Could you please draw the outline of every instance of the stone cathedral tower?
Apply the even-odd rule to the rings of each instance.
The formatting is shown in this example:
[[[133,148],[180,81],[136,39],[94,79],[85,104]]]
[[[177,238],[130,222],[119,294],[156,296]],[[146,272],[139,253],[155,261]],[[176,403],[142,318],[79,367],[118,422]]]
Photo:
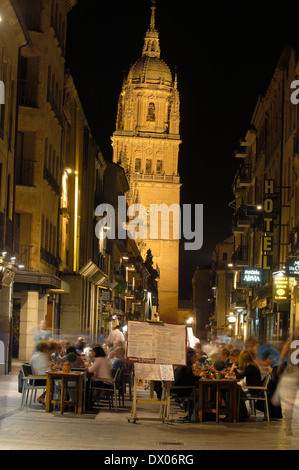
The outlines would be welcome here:
[[[112,138],[113,154],[113,161],[122,165],[125,169],[129,181],[130,189],[127,199],[128,204],[139,203],[145,206],[149,220],[151,209],[151,204],[165,204],[169,207],[173,204],[180,205],[180,178],[178,172],[178,159],[180,140],[179,130],[180,118],[180,104],[177,83],[177,76],[173,77],[169,67],[160,57],[159,34],[155,27],[155,6],[152,6],[150,26],[145,35],[142,55],[131,68],[124,81],[119,99],[116,128]],[[161,226],[157,238],[136,241],[144,259],[148,248],[152,251],[154,264],[160,272],[160,277],[158,281],[159,305],[158,312],[161,320],[168,322],[177,322],[178,310],[179,248],[179,238],[174,239],[174,227],[178,227],[179,221],[179,216],[170,210],[168,226],[170,234],[161,233]]]

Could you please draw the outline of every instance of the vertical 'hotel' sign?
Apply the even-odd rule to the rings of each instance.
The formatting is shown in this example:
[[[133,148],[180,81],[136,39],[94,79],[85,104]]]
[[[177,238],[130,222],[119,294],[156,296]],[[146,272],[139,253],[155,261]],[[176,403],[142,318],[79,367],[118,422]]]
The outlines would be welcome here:
[[[263,233],[264,231],[263,240],[263,245],[262,249],[263,253],[263,260],[262,267],[266,270],[270,270],[272,266],[273,254],[273,227],[274,205],[273,197],[274,195],[274,179],[265,179],[264,184],[264,222]]]

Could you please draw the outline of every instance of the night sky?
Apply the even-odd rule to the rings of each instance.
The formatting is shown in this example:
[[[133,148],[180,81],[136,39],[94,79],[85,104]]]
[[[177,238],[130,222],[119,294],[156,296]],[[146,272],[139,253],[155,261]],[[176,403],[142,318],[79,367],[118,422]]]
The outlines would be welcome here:
[[[299,44],[299,2],[293,1],[276,2],[264,1],[186,1],[156,0],[156,28],[159,32],[161,56],[173,72],[177,71],[181,105],[181,123],[180,132],[182,141],[179,157],[179,170],[181,178],[181,202],[185,204],[204,204],[204,243],[201,250],[187,252],[181,249],[180,266],[180,299],[189,299],[192,291],[191,282],[196,267],[209,264],[214,245],[230,235],[233,210],[227,205],[233,200],[232,185],[235,172],[240,163],[234,156],[234,151],[249,126],[257,100],[266,90],[284,46]],[[112,160],[111,137],[115,129],[118,98],[122,85],[123,75],[142,54],[143,40],[150,23],[151,5],[150,0],[129,0],[125,1],[79,0],[78,4],[69,14],[67,57],[67,64],[73,76],[91,131],[106,160]]]

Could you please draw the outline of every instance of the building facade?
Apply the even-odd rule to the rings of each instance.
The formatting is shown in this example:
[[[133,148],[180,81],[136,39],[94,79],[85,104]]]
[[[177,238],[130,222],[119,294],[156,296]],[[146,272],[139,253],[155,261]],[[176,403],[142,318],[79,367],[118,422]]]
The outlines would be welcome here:
[[[123,166],[126,172],[130,187],[127,197],[129,205],[140,204],[145,207],[146,230],[143,236],[136,240],[144,260],[149,248],[152,252],[155,266],[160,272],[158,283],[159,302],[158,309],[161,320],[176,322],[178,318],[178,283],[179,261],[179,240],[177,234],[179,223],[178,210],[170,211],[169,219],[161,221],[158,214],[156,225],[149,222],[154,210],[152,204],[165,205],[169,210],[173,204],[179,207],[180,199],[180,178],[178,172],[178,157],[180,142],[179,128],[180,120],[180,105],[177,78],[172,76],[170,69],[160,56],[159,34],[155,27],[155,9],[153,5],[150,26],[145,35],[142,55],[131,68],[123,84],[119,99],[116,128],[112,138],[113,152],[113,161]],[[150,237],[150,225],[157,227],[157,233]],[[162,224],[166,228],[165,232],[161,230]]]
[[[10,340],[12,325],[12,292],[14,275],[22,266],[17,259],[17,252],[16,235],[14,230],[15,214],[15,193],[14,189],[15,175],[15,164],[16,132],[18,115],[17,110],[17,97],[19,64],[21,51],[26,45],[30,39],[26,26],[22,20],[16,2],[4,0],[1,5],[0,40],[0,49],[1,53],[0,66],[1,93],[0,116],[0,374],[8,371],[9,367],[8,359],[10,355]]]
[[[234,156],[241,161],[233,182],[233,187],[235,198],[232,205],[234,211],[232,228],[233,234],[233,253],[229,262],[232,281],[230,294],[229,312],[234,323],[234,334],[245,337],[254,336],[260,341],[281,341],[293,334],[299,323],[298,308],[298,198],[298,102],[297,98],[298,52],[295,48],[286,47],[282,52],[272,78],[264,95],[259,97],[245,137],[240,140],[240,145]]]

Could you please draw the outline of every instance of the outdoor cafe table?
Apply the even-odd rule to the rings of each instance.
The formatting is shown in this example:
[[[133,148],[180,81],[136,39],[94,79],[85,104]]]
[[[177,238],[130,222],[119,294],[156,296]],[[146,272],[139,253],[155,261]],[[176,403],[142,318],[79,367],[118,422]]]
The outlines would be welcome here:
[[[230,421],[237,422],[237,380],[233,379],[209,379],[201,378],[198,383],[199,392],[198,409],[198,415],[200,423],[204,420],[204,413],[216,413],[216,422],[219,423],[219,416],[222,414],[228,414]],[[208,407],[209,405],[205,399],[213,390],[215,393],[215,408]],[[228,407],[222,407],[221,404],[223,397],[222,391],[228,391],[229,393]]]
[[[65,405],[70,405],[75,406],[75,412],[78,414],[82,414],[83,380],[84,382],[84,372],[73,371],[69,372],[57,371],[48,371],[47,374],[46,406],[46,412],[51,412],[53,409],[53,404],[60,403],[60,411],[63,415]],[[67,389],[67,382],[75,382],[75,401],[66,401],[65,397]],[[61,396],[60,400],[53,400],[54,390],[54,385],[55,380],[61,380]]]

